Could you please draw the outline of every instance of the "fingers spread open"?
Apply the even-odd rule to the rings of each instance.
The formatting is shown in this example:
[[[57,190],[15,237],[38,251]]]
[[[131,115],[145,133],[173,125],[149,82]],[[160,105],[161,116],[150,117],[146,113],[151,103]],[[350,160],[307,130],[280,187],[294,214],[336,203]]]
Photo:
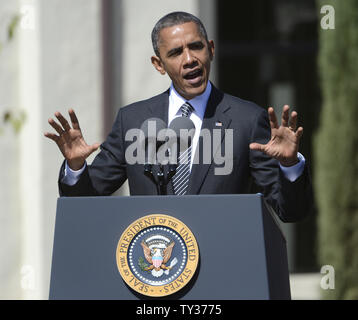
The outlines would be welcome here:
[[[296,136],[299,140],[302,136],[303,134],[303,127],[299,127],[296,132]]]
[[[51,118],[48,121],[48,122],[56,131],[59,135],[63,134],[64,132],[63,128],[56,122]]]
[[[73,109],[69,109],[69,113],[72,124],[73,129],[75,129],[79,130],[80,128],[79,122],[75,113]]]
[[[68,122],[62,115],[60,112],[56,112],[55,115],[60,122],[63,127],[65,131],[69,131],[71,128]]]
[[[55,134],[47,132],[46,133],[45,131],[44,136],[56,142],[58,141],[60,137]]]
[[[293,111],[291,114],[291,118],[289,123],[290,129],[293,129],[291,130],[296,131],[297,125],[297,121],[298,117],[297,112]]]
[[[268,110],[269,117],[271,129],[274,129],[280,127],[278,126],[278,122],[276,116],[276,115],[273,108],[271,107],[269,107]]]
[[[249,147],[251,150],[264,151],[265,147],[266,146],[258,143],[251,143],[249,146]]]
[[[288,127],[289,115],[289,106],[287,105],[286,104],[283,108],[282,114],[281,125],[285,127]]]
[[[92,151],[90,152],[93,152],[97,150],[100,146],[100,144],[98,143],[96,143],[91,146]]]

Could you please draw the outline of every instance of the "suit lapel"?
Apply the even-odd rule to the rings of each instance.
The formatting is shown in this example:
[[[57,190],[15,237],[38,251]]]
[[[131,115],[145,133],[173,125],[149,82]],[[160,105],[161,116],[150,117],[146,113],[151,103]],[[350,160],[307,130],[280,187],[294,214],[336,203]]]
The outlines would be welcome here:
[[[149,109],[150,117],[158,118],[162,120],[168,125],[168,119],[169,99],[169,89],[157,97],[159,98],[158,99],[153,101],[154,102],[150,104],[148,108]]]
[[[223,143],[225,134],[225,129],[227,129],[231,122],[231,118],[226,113],[231,107],[224,104],[223,99],[224,94],[213,86],[212,85],[212,90],[204,116],[201,131],[204,129],[208,129],[211,134],[211,147],[213,147],[212,141],[213,141],[212,137],[213,129],[217,129],[221,130],[221,138],[222,136],[221,144]],[[199,138],[198,145],[196,149],[195,155],[199,160],[199,164],[193,164],[191,172],[187,194],[198,194],[204,182],[210,167],[213,163],[214,157],[219,148],[219,145],[216,150],[211,150],[211,162],[208,164],[202,164],[202,157],[204,149],[203,139]]]

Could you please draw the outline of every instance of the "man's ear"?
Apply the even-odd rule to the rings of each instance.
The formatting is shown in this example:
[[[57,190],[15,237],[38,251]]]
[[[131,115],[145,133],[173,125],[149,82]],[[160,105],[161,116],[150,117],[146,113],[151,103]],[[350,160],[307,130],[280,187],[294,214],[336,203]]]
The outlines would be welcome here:
[[[215,47],[214,42],[213,40],[209,40],[208,43],[208,48],[211,61],[212,60],[213,60],[215,52]]]
[[[151,59],[151,61],[156,70],[161,74],[164,75],[166,74],[166,72],[163,66],[161,59],[157,56],[152,56]]]

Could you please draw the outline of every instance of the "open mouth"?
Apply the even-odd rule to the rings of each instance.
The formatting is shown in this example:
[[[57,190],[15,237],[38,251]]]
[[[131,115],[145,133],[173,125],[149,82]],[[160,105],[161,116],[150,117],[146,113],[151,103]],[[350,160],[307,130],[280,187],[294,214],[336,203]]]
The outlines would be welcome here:
[[[200,80],[199,78],[203,75],[203,73],[202,69],[196,69],[184,75],[184,79],[191,81],[189,82],[194,82]]]

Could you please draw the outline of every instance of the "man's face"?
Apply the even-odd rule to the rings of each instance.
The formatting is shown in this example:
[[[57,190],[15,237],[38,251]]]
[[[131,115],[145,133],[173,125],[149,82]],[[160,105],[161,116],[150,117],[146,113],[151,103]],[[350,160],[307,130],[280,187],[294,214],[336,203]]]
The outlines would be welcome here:
[[[189,100],[203,93],[207,85],[209,79],[210,65],[214,55],[214,45],[213,41],[206,42],[205,38],[200,35],[197,25],[193,22],[189,22],[182,24],[162,29],[160,33],[159,46],[160,57],[152,56],[152,62],[155,68],[162,74],[168,73],[177,92],[184,98]]]

